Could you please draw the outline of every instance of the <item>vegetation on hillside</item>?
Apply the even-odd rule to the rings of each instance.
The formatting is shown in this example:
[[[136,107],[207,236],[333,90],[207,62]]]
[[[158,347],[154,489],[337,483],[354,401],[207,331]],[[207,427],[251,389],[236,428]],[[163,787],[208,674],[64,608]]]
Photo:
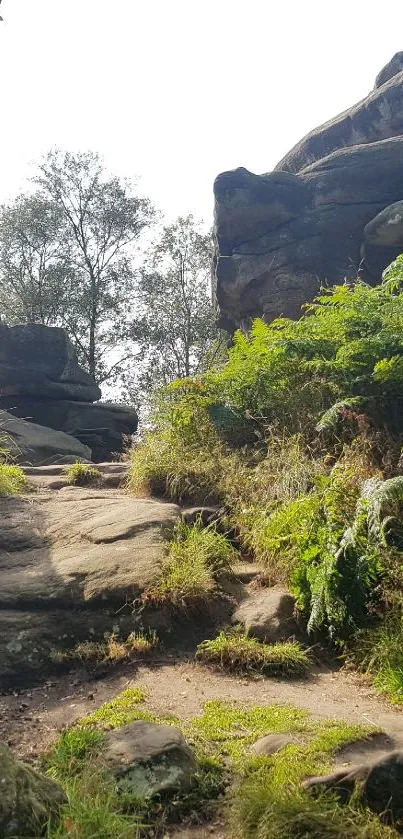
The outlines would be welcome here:
[[[365,650],[366,637],[374,638],[378,657],[357,653],[361,666],[372,672],[382,658],[382,685],[396,698],[401,695],[403,658],[400,654],[403,529],[403,478],[400,473],[400,454],[403,436],[403,256],[385,272],[383,283],[374,289],[360,282],[325,289],[297,322],[282,318],[268,325],[255,320],[249,335],[237,332],[226,363],[196,377],[176,381],[160,393],[154,416],[154,424],[143,444],[134,451],[130,487],[137,494],[156,494],[196,504],[219,503],[238,536],[240,548],[259,561],[269,582],[285,582],[292,589],[308,629],[347,651],[352,648],[359,632],[360,650]],[[388,613],[388,631],[380,630]]]

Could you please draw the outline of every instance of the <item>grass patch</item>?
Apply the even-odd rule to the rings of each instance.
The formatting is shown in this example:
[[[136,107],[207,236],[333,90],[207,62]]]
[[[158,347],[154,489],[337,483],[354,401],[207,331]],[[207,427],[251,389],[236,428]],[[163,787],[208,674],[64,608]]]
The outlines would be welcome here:
[[[233,819],[236,826],[237,835],[243,839],[391,839],[398,836],[396,831],[381,824],[378,818],[366,810],[356,810],[348,806],[340,807],[331,795],[317,799],[304,794],[284,795],[273,789],[269,778],[258,780],[254,777],[244,784],[238,795]]]
[[[360,669],[371,677],[377,690],[388,697],[393,704],[403,704],[403,626],[402,619],[398,617],[393,617],[382,624],[359,634],[352,654],[352,660],[359,665]]]
[[[169,546],[168,556],[159,581],[145,594],[145,600],[154,603],[165,603],[178,607],[200,606],[207,605],[212,596],[219,591],[220,580],[232,574],[232,565],[238,555],[228,539],[217,531],[215,526],[203,527],[201,522],[190,525],[182,521],[176,526],[173,539]]]
[[[14,495],[18,495],[28,490],[28,481],[22,468],[18,466],[9,464],[0,463],[0,496]]]
[[[66,474],[68,483],[72,485],[85,487],[86,486],[94,486],[102,484],[102,474],[99,469],[91,465],[77,462],[67,467]]]
[[[233,835],[252,839],[269,837],[299,839],[305,836],[319,837],[320,833],[281,833],[283,814],[291,788],[301,804],[303,813],[308,796],[297,788],[304,776],[329,770],[335,751],[355,740],[373,734],[373,728],[330,721],[314,721],[306,711],[288,706],[277,706],[244,708],[217,701],[207,702],[202,714],[189,722],[170,719],[180,726],[186,738],[194,750],[198,761],[198,771],[189,790],[169,796],[157,796],[142,802],[118,791],[114,779],[102,770],[97,757],[101,751],[104,730],[127,724],[136,720],[165,721],[140,707],[147,697],[142,688],[130,688],[79,722],[73,729],[63,733],[50,758],[48,772],[65,787],[69,800],[59,827],[49,828],[48,839],[70,836],[74,839],[160,837],[169,823],[198,823],[214,813],[230,779],[236,782],[231,798],[233,802]],[[251,757],[250,746],[257,738],[273,732],[292,733],[297,742],[268,758]],[[280,833],[265,833],[270,807],[274,800],[274,789],[279,803],[273,821]],[[395,835],[391,833],[356,833],[357,837],[376,839]],[[314,803],[312,824],[321,826],[320,808]],[[297,809],[292,802],[288,808],[292,830]],[[351,812],[352,823],[361,829],[360,814]],[[327,799],[322,812],[330,812]],[[344,811],[349,825],[350,812]]]
[[[270,676],[282,675],[293,676],[303,675],[308,671],[310,664],[310,658],[308,652],[297,642],[282,642],[271,644],[265,644],[247,636],[230,633],[221,632],[216,639],[204,641],[198,647],[196,653],[196,659],[203,664],[212,665],[224,671],[252,674],[262,674]]]
[[[153,652],[157,647],[160,641],[155,633],[145,634],[141,632],[133,632],[124,641],[113,633],[107,640],[98,642],[92,641],[79,642],[72,650],[63,650],[55,649],[51,651],[50,658],[53,663],[73,663],[88,664],[96,666],[108,664],[113,665],[121,662],[130,660],[134,657],[139,656],[145,657]]]
[[[68,799],[68,804],[62,812],[59,824],[55,826],[49,825],[46,835],[47,839],[137,839],[144,834],[143,829],[144,825],[139,814],[134,813],[130,814],[126,813],[124,805],[112,780],[100,772],[89,768],[82,775],[65,785],[65,789]]]
[[[79,727],[94,726],[102,730],[106,730],[126,725],[139,719],[152,719],[152,715],[145,711],[138,708],[138,706],[146,701],[147,697],[146,691],[140,687],[126,689],[114,699],[103,705],[92,714],[80,719],[78,723]]]
[[[103,732],[93,729],[84,729],[81,727],[74,727],[62,733],[60,738],[52,752],[50,760],[47,769],[50,776],[59,780],[72,778],[83,771],[85,764],[91,756],[95,755],[101,744],[103,739]]]

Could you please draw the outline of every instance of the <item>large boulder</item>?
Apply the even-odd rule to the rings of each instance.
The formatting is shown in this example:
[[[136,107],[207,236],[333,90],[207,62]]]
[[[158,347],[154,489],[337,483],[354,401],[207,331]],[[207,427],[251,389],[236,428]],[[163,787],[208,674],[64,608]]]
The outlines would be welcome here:
[[[91,449],[72,436],[61,431],[56,431],[46,427],[22,420],[4,411],[0,410],[1,447],[8,449],[16,463],[30,465],[52,463],[61,463],[92,460]]]
[[[91,376],[79,366],[75,351],[64,329],[34,323],[9,327],[0,323],[0,394],[6,396],[30,395],[35,397],[39,395],[46,398],[65,399],[92,402],[101,398],[101,391]]]
[[[269,321],[280,315],[300,317],[302,304],[313,299],[323,282],[336,282],[359,275],[367,282],[379,283],[383,270],[401,251],[401,221],[395,222],[401,209],[393,205],[403,200],[403,71],[400,67],[402,56],[398,54],[378,78],[377,86],[365,99],[342,114],[311,132],[292,149],[269,174],[255,175],[242,168],[219,175],[215,183],[216,287],[222,325],[230,331],[238,327],[248,327],[255,316],[263,316]]]
[[[116,490],[67,487],[57,493],[45,492],[25,497],[2,498],[2,525],[0,531],[0,680],[1,687],[29,683],[48,667],[51,650],[74,647],[77,641],[102,639],[106,633],[119,632],[123,637],[140,625],[159,631],[159,613],[145,615],[141,606],[141,595],[159,578],[166,553],[166,540],[179,516],[179,509],[176,505],[149,499],[133,499]]]
[[[6,744],[0,743],[0,836],[6,839],[18,837],[38,837],[45,833],[46,825],[51,817],[58,817],[61,808],[67,801],[65,794],[59,786],[51,779],[43,776],[30,767],[16,760]]]
[[[109,732],[105,738],[105,748],[103,755],[108,768],[116,775],[119,787],[124,791],[135,795],[140,798],[148,798],[154,794],[169,793],[188,788],[197,769],[196,761],[180,730],[176,726],[156,724],[142,720]]]
[[[86,402],[42,398],[38,396],[3,396],[0,401],[5,410],[10,411],[13,415],[44,426],[66,433],[76,438],[92,450],[92,458],[96,463],[109,459],[112,453],[121,453],[125,438],[133,435],[137,428],[138,418],[135,410],[127,406],[98,402],[94,404]]]

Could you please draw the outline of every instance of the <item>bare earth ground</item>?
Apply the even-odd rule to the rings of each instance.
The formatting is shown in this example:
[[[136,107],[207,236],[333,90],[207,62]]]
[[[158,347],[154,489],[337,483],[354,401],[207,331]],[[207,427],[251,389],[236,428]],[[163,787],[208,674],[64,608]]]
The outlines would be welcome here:
[[[288,704],[307,709],[317,718],[344,719],[354,723],[376,725],[388,735],[387,748],[403,748],[403,709],[392,706],[377,695],[363,679],[343,669],[319,667],[307,678],[295,680],[239,678],[209,671],[184,657],[178,658],[171,654],[140,665],[130,664],[108,673],[99,679],[92,680],[82,671],[50,680],[44,686],[0,697],[0,738],[9,743],[15,751],[25,759],[32,760],[57,738],[60,731],[128,687],[139,686],[146,688],[149,694],[147,708],[156,713],[171,713],[186,720],[199,714],[205,701],[209,699],[226,700],[241,706]]]

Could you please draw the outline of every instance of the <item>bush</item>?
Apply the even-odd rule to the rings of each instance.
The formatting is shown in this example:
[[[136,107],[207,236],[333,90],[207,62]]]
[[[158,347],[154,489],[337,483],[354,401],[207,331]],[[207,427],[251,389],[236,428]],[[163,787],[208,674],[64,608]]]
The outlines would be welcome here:
[[[278,675],[297,676],[306,673],[310,664],[310,659],[308,654],[299,643],[295,642],[268,644],[262,643],[253,638],[236,634],[227,634],[222,631],[216,639],[205,641],[198,646],[196,653],[196,659],[201,663],[215,666],[225,671],[254,674],[261,673],[274,676]]]
[[[0,496],[13,495],[17,495],[22,493],[28,489],[28,481],[21,467],[14,465],[0,463]]]
[[[238,554],[227,538],[216,530],[214,524],[204,528],[200,522],[190,525],[182,521],[175,528],[174,537],[169,546],[168,556],[159,581],[146,592],[145,600],[149,602],[164,603],[180,607],[199,606],[208,605],[208,601],[214,593],[219,593],[219,582],[232,574],[232,565]]]
[[[102,482],[102,474],[99,469],[93,466],[79,462],[76,462],[68,467],[66,471],[67,480],[71,485],[82,486],[93,486]]]

